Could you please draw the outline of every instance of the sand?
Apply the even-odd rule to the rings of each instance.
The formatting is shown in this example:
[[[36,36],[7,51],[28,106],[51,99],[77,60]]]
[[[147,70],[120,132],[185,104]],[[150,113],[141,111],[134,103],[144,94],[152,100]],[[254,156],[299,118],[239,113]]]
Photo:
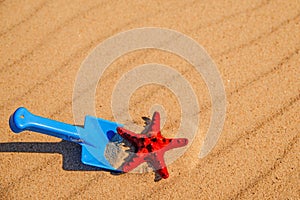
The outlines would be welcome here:
[[[300,199],[300,155],[299,126],[300,100],[300,1],[261,0],[243,1],[139,1],[133,3],[129,1],[47,1],[15,1],[1,0],[0,5],[0,131],[0,191],[1,199],[252,199]],[[23,106],[36,114],[68,123],[74,123],[72,109],[72,95],[77,73],[82,62],[97,45],[106,39],[120,32],[141,27],[158,27],[172,29],[188,35],[204,47],[217,66],[225,87],[227,102],[226,119],[219,141],[213,150],[203,159],[199,159],[198,155],[210,122],[211,110],[210,96],[204,81],[195,71],[191,65],[181,58],[170,53],[157,50],[143,50],[124,55],[109,66],[98,85],[96,95],[96,112],[98,117],[113,120],[112,112],[110,108],[111,94],[116,83],[124,73],[139,65],[149,63],[160,63],[170,66],[180,72],[190,83],[194,89],[201,108],[199,129],[197,135],[184,155],[168,166],[170,175],[168,179],[155,182],[154,172],[144,173],[132,173],[117,175],[81,165],[78,156],[80,152],[80,147],[52,137],[27,131],[16,136],[9,128],[8,119],[17,107]],[[143,125],[142,116],[148,116],[151,104],[162,104],[168,115],[162,134],[171,138],[179,127],[180,107],[175,95],[165,88],[157,85],[151,85],[137,90],[131,98],[129,112],[136,124]]]

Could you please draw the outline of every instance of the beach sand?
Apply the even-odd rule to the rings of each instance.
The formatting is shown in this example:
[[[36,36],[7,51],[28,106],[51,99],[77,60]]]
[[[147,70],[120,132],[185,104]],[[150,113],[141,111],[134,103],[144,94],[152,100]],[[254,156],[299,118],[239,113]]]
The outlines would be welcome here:
[[[300,199],[300,143],[299,139],[300,127],[299,123],[300,109],[300,1],[265,0],[233,1],[229,0],[183,1],[85,1],[72,0],[60,1],[27,0],[15,1],[1,0],[0,5],[0,137],[0,199],[296,199]],[[83,61],[95,47],[106,39],[120,32],[140,27],[156,27],[172,29],[187,35],[204,47],[218,68],[225,87],[227,107],[225,123],[216,147],[205,157],[199,160],[199,152],[210,123],[211,107],[210,95],[203,79],[188,62],[174,54],[154,49],[142,50],[123,55],[109,66],[98,83],[95,106],[97,116],[109,120],[114,120],[111,109],[111,95],[114,87],[123,74],[139,65],[149,63],[159,63],[170,66],[182,74],[190,83],[194,90],[201,108],[199,128],[196,136],[184,155],[168,166],[170,178],[156,182],[153,172],[116,175],[79,164],[80,150],[77,146],[53,137],[26,131],[17,135],[10,130],[8,123],[9,116],[20,106],[26,107],[33,113],[60,121],[73,124],[72,95],[77,73]],[[163,135],[170,137],[178,130],[181,109],[175,95],[166,88],[156,85],[149,85],[137,90],[131,98],[129,112],[136,124],[143,125],[142,116],[148,116],[152,104],[163,104],[168,117],[162,132]]]

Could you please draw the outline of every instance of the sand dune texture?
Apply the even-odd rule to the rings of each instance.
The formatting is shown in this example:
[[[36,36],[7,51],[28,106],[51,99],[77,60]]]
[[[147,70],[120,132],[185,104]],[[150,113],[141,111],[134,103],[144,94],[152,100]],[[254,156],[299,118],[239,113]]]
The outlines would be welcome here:
[[[41,0],[32,1],[26,0],[17,1],[1,0],[0,5],[0,140],[0,199],[212,199],[300,199],[300,127],[299,123],[300,105],[300,2],[296,0],[261,0],[233,1],[229,0],[183,1],[91,1],[67,0],[63,1]],[[199,129],[196,138],[183,156],[168,166],[170,175],[168,179],[155,182],[153,173],[115,175],[89,167],[81,166],[78,156],[81,150],[76,146],[56,138],[27,131],[18,135],[9,130],[8,119],[17,107],[24,106],[34,113],[71,124],[73,123],[72,104],[72,95],[76,75],[82,62],[97,45],[106,39],[120,32],[141,27],[156,27],[172,29],[188,35],[204,47],[217,65],[224,83],[227,99],[226,121],[217,145],[209,155],[202,159],[198,159],[199,151],[210,122],[211,113],[211,101],[205,82],[188,62],[173,54],[155,49],[141,50],[124,55],[111,64],[102,76],[97,88],[96,97],[96,112],[98,117],[113,120],[111,108],[111,94],[116,84],[123,74],[139,65],[149,63],[159,63],[170,66],[182,74],[191,84],[197,96],[201,108]],[[149,85],[137,90],[131,98],[129,112],[137,124],[143,125],[142,116],[148,115],[150,106],[157,103],[163,105],[169,117],[162,131],[163,135],[170,137],[179,128],[180,106],[175,95],[166,88],[158,85]]]

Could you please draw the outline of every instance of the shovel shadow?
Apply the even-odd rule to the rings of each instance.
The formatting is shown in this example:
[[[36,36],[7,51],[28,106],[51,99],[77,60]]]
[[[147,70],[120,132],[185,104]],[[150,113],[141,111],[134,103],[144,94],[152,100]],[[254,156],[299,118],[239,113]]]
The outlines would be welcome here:
[[[63,164],[62,168],[65,170],[70,171],[109,171],[104,169],[97,167],[86,165],[81,162],[81,153],[82,149],[81,145],[71,142],[63,140],[60,142],[52,142],[54,143],[46,142],[18,142],[4,143],[0,143],[0,153],[5,152],[15,152],[38,153],[55,153],[62,154],[63,158]]]

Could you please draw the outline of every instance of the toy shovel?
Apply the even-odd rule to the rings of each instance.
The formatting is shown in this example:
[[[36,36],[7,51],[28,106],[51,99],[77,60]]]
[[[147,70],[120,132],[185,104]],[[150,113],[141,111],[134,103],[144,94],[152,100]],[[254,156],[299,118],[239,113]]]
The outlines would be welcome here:
[[[111,171],[120,172],[109,163],[105,156],[105,150],[108,143],[111,142],[121,141],[122,139],[119,135],[115,133],[117,127],[124,126],[114,122],[91,116],[86,116],[85,119],[84,127],[77,126],[64,123],[38,116],[31,113],[24,107],[19,107],[11,116],[9,120],[10,127],[13,132],[18,133],[27,130],[41,133],[60,138],[62,139],[80,144],[82,146],[82,150],[81,161],[85,164],[94,166],[109,170]]]

